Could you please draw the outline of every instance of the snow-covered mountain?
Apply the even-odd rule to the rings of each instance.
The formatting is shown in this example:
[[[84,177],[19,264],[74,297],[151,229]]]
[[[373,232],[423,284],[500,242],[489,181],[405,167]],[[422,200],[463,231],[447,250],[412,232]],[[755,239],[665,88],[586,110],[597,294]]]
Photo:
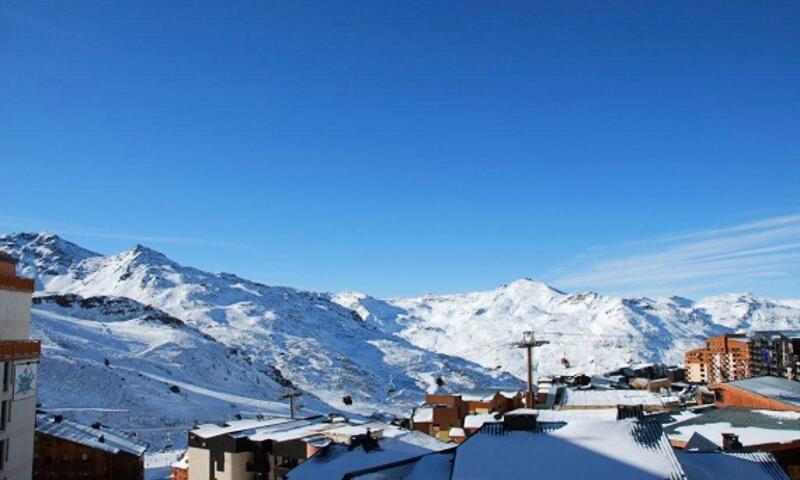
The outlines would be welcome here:
[[[34,334],[44,340],[42,398],[45,408],[85,408],[127,410],[124,414],[144,421],[120,421],[109,424],[142,430],[164,423],[183,404],[184,414],[173,417],[172,422],[203,420],[225,420],[235,409],[286,411],[279,399],[283,382],[309,393],[303,402],[308,410],[327,412],[336,409],[363,415],[378,413],[405,413],[435,386],[438,376],[455,389],[489,385],[517,385],[519,380],[501,372],[491,371],[469,361],[424,350],[360,317],[357,313],[332,301],[329,295],[263,285],[226,273],[214,274],[181,265],[142,245],[110,257],[97,254],[50,234],[17,234],[0,236],[0,249],[19,258],[19,273],[36,279],[38,291],[33,311]],[[169,391],[175,384],[181,393]],[[152,412],[165,412],[159,419]]]
[[[490,291],[445,295],[435,295],[383,301],[361,294],[350,292],[334,295],[332,300],[358,312],[365,319],[423,349],[465,358],[488,368],[509,372],[521,378],[525,375],[524,351],[513,347],[512,343],[522,339],[523,332],[534,330],[539,338],[551,342],[535,350],[536,371],[541,374],[602,373],[633,363],[646,362],[681,363],[686,350],[700,346],[706,337],[729,332],[800,327],[800,304],[797,300],[779,301],[764,299],[748,294],[709,297],[697,302],[679,297],[658,299],[605,296],[593,292],[565,293],[531,279],[522,279]]]
[[[225,273],[213,274],[176,263],[160,253],[141,245],[110,257],[89,251],[49,233],[0,235],[0,249],[19,258],[19,273],[36,279],[38,292],[33,311],[34,335],[45,340],[40,397],[44,406],[133,431],[157,447],[184,444],[186,428],[195,421],[223,420],[239,410],[285,413],[287,409],[279,395],[289,387],[305,390],[302,404],[307,411],[326,412],[335,409],[355,414],[406,413],[441,377],[449,387],[519,386],[524,375],[524,352],[512,346],[529,329],[550,343],[535,350],[538,374],[598,373],[641,361],[681,362],[685,350],[701,345],[704,337],[737,330],[800,328],[800,300],[774,301],[747,294],[710,297],[697,301],[676,297],[660,299],[609,297],[592,292],[566,293],[526,278],[490,291],[386,300],[350,292],[324,294],[264,285]]]

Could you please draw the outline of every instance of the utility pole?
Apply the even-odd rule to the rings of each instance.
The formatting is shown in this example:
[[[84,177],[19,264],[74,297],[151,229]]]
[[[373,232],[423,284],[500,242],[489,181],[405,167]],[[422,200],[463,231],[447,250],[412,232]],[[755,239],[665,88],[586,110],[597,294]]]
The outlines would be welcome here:
[[[534,406],[533,386],[532,384],[533,380],[532,369],[532,352],[534,347],[540,346],[550,343],[547,341],[535,340],[535,336],[533,331],[525,331],[523,334],[523,341],[513,344],[518,348],[523,348],[527,350],[527,377],[528,389],[526,395],[526,407],[532,409]]]
[[[296,391],[290,391],[280,396],[284,399],[288,397],[290,404],[290,415],[291,419],[295,419],[295,398],[303,395],[303,392],[295,390]]]

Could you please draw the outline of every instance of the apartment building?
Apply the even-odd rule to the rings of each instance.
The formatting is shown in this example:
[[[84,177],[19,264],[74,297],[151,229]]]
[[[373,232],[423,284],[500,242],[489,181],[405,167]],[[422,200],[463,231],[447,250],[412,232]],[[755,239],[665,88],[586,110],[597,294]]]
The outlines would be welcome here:
[[[30,340],[31,328],[31,305],[34,281],[30,279],[17,277],[15,259],[0,251],[0,479],[9,480],[28,480],[32,479],[38,363],[41,349],[39,341]]]
[[[366,438],[379,443],[384,437],[395,437],[407,433],[398,427],[380,422],[354,424],[343,417],[333,416],[324,417],[318,416],[301,419],[292,419],[260,416],[256,418],[229,421],[222,425],[210,424],[199,425],[189,432],[187,454],[182,463],[172,466],[177,478],[193,480],[285,480],[288,472],[333,443],[346,449],[355,446],[353,442]]]
[[[691,382],[712,384],[765,375],[778,376],[793,380],[800,380],[800,330],[784,330],[782,331],[757,331],[750,334],[727,334],[709,339],[705,347],[692,350],[685,353],[687,368],[687,379]]]
[[[778,331],[757,331],[751,334],[752,349],[757,353],[753,359],[759,374],[779,376],[792,380],[800,380],[800,330],[780,330]]]
[[[687,368],[687,380],[691,382],[712,384],[745,378],[758,374],[753,368],[753,352],[751,346],[751,340],[744,334],[725,334],[708,340],[705,347],[686,352],[685,357]]]

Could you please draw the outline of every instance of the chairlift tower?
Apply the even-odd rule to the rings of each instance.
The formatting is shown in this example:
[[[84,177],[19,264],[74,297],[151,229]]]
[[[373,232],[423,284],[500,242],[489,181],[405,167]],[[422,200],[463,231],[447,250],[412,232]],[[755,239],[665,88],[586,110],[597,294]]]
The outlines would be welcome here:
[[[294,390],[281,395],[281,398],[285,399],[288,398],[290,403],[290,415],[291,419],[295,419],[295,398],[303,395],[303,392],[296,390]]]
[[[537,340],[535,338],[534,331],[523,331],[523,340],[514,344],[514,346],[518,348],[523,348],[527,350],[527,377],[528,389],[526,395],[526,408],[534,408],[533,384],[532,363],[532,354],[533,348],[550,343],[549,341]]]

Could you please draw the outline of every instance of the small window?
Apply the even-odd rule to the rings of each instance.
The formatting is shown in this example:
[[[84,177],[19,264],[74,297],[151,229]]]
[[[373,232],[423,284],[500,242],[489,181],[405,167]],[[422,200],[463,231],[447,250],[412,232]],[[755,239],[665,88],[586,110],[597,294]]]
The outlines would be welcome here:
[[[82,453],[80,457],[82,461],[88,461],[89,456],[88,455],[87,453]]]

